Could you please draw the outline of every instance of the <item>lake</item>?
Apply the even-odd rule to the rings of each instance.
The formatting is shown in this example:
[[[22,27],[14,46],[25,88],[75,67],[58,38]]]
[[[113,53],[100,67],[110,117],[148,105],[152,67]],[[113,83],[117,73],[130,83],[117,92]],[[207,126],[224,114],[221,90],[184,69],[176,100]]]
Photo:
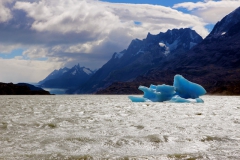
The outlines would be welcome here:
[[[133,103],[128,100],[127,96],[121,95],[57,95],[53,96],[0,96],[0,159],[70,159],[178,159],[240,159],[240,96],[206,96],[200,97],[206,102],[203,104],[186,104],[164,103]]]
[[[67,89],[55,88],[41,88],[43,89],[50,92],[50,94],[62,95],[65,94],[66,90]]]

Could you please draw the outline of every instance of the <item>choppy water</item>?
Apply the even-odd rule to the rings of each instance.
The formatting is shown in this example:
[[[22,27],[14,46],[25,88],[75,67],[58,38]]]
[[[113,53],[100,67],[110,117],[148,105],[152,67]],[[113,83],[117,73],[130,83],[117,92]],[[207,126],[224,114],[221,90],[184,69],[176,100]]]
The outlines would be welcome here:
[[[126,96],[77,95],[75,96],[0,96],[0,159],[109,159],[240,159],[240,97],[208,96],[201,97],[205,100],[205,104],[185,104],[163,103],[131,103]]]

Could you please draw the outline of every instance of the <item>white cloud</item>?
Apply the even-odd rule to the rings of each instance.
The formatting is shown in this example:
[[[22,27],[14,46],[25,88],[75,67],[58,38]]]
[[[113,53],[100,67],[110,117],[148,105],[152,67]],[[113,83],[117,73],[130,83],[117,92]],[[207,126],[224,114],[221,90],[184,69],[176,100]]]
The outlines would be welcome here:
[[[62,0],[58,1],[50,0],[40,0],[42,1],[32,3],[28,2],[16,2],[14,9],[20,9],[26,11],[29,17],[34,18],[34,23],[32,24],[32,28],[38,31],[45,31],[58,32],[65,33],[74,31],[76,33],[87,32],[91,32],[99,34],[103,34],[108,32],[112,28],[117,27],[118,17],[104,8],[100,2],[92,0],[81,0],[83,1],[75,0]]]
[[[148,31],[155,33],[159,33],[159,31],[170,29],[170,28],[191,27],[202,25],[203,27],[204,23],[198,18],[188,14],[184,14],[173,9],[166,7],[154,5],[140,4],[120,4],[104,2],[93,0],[67,0],[56,1],[50,0],[41,0],[41,1],[32,3],[28,2],[16,2],[14,8],[26,11],[28,16],[34,19],[34,23],[32,25],[32,29],[42,32],[44,31],[66,33],[70,32],[79,33],[84,33],[89,32],[91,36],[104,38],[111,32],[119,28],[124,28],[129,34],[135,38],[144,38],[138,31],[144,31],[145,33],[144,37]],[[143,25],[136,27],[133,21],[140,21]]]
[[[225,16],[240,6],[240,0],[222,0],[218,1],[212,0],[205,0],[204,2],[200,2],[200,1],[195,3],[193,2],[187,2],[176,4],[172,7],[175,8],[185,8],[190,11],[195,15],[203,19],[205,22],[214,24],[219,21]]]
[[[202,20],[195,16],[189,15],[170,8],[156,5],[138,4],[111,4],[111,8],[113,13],[118,14],[120,19],[127,22],[136,21],[142,22],[142,25],[138,26],[134,25],[131,26],[131,31],[133,35],[136,33],[143,33],[145,34],[140,36],[145,37],[148,31],[154,34],[160,33],[158,32],[161,31],[166,31],[167,29],[180,28],[193,27],[200,26],[204,26],[205,24]],[[201,35],[204,37],[207,35]]]
[[[11,12],[9,8],[5,7],[7,6],[5,5],[9,3],[13,1],[12,0],[1,0],[0,3],[0,23],[5,22],[12,18]]]
[[[22,82],[38,82],[38,81],[43,79],[51,72],[55,69],[59,69],[62,65],[61,63],[57,63],[42,61],[37,61],[21,60],[21,57],[17,57],[14,59],[0,59],[0,68],[2,68],[0,71],[0,82],[11,82],[15,83]]]
[[[19,45],[21,44],[1,44],[0,42],[0,54],[10,54],[13,50],[18,49],[23,46]]]
[[[24,55],[31,59],[45,58],[47,56],[48,52],[47,48],[40,47],[34,46],[36,47],[32,47],[23,52],[23,56]]]

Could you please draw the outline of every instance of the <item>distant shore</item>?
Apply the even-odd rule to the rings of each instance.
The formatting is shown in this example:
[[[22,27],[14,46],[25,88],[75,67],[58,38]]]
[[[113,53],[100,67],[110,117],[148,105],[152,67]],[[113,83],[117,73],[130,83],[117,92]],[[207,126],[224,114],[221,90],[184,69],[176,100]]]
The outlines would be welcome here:
[[[0,95],[51,95],[50,92],[47,91],[29,84],[25,83],[14,84],[12,83],[4,83],[0,82]]]

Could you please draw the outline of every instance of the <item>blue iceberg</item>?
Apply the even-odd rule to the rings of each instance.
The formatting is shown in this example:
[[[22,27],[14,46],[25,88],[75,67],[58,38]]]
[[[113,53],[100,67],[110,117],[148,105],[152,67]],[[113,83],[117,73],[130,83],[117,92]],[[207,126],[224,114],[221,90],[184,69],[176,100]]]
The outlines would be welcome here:
[[[206,90],[200,85],[189,81],[182,76],[180,75],[175,75],[174,80],[173,86],[165,85],[166,84],[160,85],[150,85],[150,87],[141,86],[140,85],[138,89],[144,92],[144,93],[143,97],[141,97],[129,96],[129,99],[133,102],[162,102],[167,101],[177,103],[204,103],[204,102],[199,96],[206,94]]]

